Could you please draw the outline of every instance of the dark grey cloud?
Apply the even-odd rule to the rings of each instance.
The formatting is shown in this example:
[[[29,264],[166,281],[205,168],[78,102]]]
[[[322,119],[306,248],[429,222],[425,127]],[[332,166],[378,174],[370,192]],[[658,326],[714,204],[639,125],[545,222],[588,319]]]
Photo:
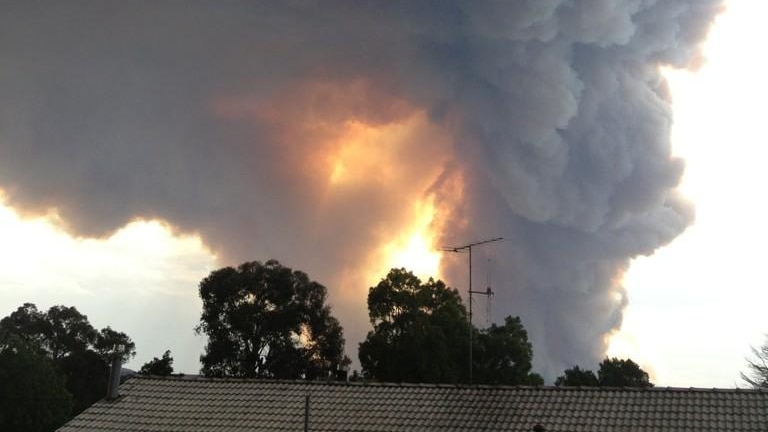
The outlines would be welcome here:
[[[12,205],[28,212],[56,207],[73,234],[103,236],[136,217],[161,217],[183,230],[199,232],[227,263],[276,257],[327,283],[352,342],[365,333],[364,287],[349,292],[336,287],[348,272],[364,264],[370,250],[405,223],[413,201],[435,193],[438,207],[444,210],[441,241],[453,243],[500,234],[509,240],[493,249],[499,286],[495,309],[500,314],[521,314],[533,336],[538,368],[550,375],[573,363],[592,364],[605,353],[605,335],[618,328],[627,299],[619,280],[631,257],[652,252],[682,232],[692,219],[692,208],[674,192],[684,165],[670,155],[671,102],[658,66],[684,67],[698,63],[697,49],[721,0],[586,0],[466,1],[140,2],[3,2],[0,18],[0,184]],[[371,152],[386,155],[353,184],[331,190],[321,174],[354,121],[381,130],[406,123],[422,110],[427,117],[395,143],[371,143]],[[463,285],[463,261],[448,259],[448,275],[453,285]],[[458,203],[453,188],[459,178],[462,192]]]

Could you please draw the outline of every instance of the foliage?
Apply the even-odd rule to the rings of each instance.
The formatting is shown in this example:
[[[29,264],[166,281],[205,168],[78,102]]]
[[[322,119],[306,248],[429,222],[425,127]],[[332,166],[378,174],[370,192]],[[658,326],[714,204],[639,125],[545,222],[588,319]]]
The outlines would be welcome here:
[[[373,328],[360,345],[359,353],[363,376],[370,379],[395,382],[468,382],[468,363],[469,325],[466,311],[458,291],[448,288],[442,281],[430,279],[425,282],[404,269],[393,269],[374,287],[370,288],[368,298],[369,315]],[[538,375],[531,373],[532,347],[527,338],[527,333],[519,318],[507,317],[501,327],[495,324],[482,332],[473,328],[473,382],[478,383],[519,384],[542,385],[544,380]]]
[[[91,349],[74,353],[57,361],[57,366],[66,379],[66,388],[74,397],[73,415],[77,415],[91,405],[105,396],[109,374],[109,367],[102,357]]]
[[[344,342],[342,328],[326,303],[326,288],[317,282],[311,281],[305,273],[285,267],[274,259],[263,264],[257,261],[244,263],[236,269],[229,267],[214,271],[200,283],[199,292],[203,302],[203,310],[200,323],[196,328],[196,332],[208,335],[208,342],[201,360],[203,364],[202,375],[215,377],[231,376],[238,377],[306,378],[310,379],[334,377],[339,370],[346,368],[349,362],[343,352]]]
[[[523,382],[519,383],[519,384],[531,386],[543,386],[544,384],[544,378],[539,374],[534,372],[530,372],[526,377],[526,378],[525,382]]]
[[[598,372],[598,381],[600,386],[623,387],[641,387],[639,388],[653,387],[653,385],[649,380],[649,375],[644,371],[636,363],[629,359],[606,358],[600,365]]]
[[[564,370],[564,376],[559,376],[555,381],[555,386],[598,386],[599,384],[597,377],[593,371],[589,370],[580,369],[579,366],[574,366],[573,368]]]
[[[0,341],[0,400],[0,430],[9,432],[20,431],[42,432],[55,430],[70,418],[72,407],[72,395],[65,389],[63,377],[57,372],[52,361],[41,353],[29,349],[26,342],[5,332]]]
[[[507,316],[503,325],[492,324],[490,328],[480,331],[474,354],[475,367],[474,381],[478,383],[517,385],[515,384],[543,385],[543,378],[536,374],[531,374],[533,350],[526,331],[519,317]]]
[[[393,382],[455,382],[466,379],[468,332],[467,315],[457,291],[447,288],[443,282],[430,279],[425,283],[406,269],[392,269],[385,278],[369,290],[368,301],[369,315],[373,328],[359,348],[359,355],[364,377]]]
[[[115,331],[108,326],[99,332],[93,346],[96,352],[109,364],[116,356],[123,364],[135,355],[135,345],[125,333]]]
[[[768,342],[758,349],[751,347],[752,353],[752,358],[747,358],[747,366],[749,369],[749,374],[741,373],[741,378],[750,385],[755,388],[768,388]]]
[[[168,376],[173,374],[173,359],[170,354],[172,353],[168,349],[159,360],[156,356],[141,367],[139,374],[145,375]]]
[[[631,387],[646,388],[655,386],[649,380],[649,375],[637,364],[630,359],[606,358],[600,363],[597,376],[590,370],[586,370],[582,369],[578,366],[565,370],[564,374],[556,379],[555,386],[595,386],[618,387]]]
[[[36,347],[56,361],[73,354],[91,350],[98,352],[106,360],[110,360],[114,355],[118,355],[123,363],[135,355],[135,345],[125,333],[114,331],[109,326],[99,331],[95,330],[88,321],[87,317],[79,312],[75,307],[53,306],[46,312],[40,312],[33,303],[26,303],[0,321],[0,329],[18,336],[32,347]]]
[[[127,335],[113,330],[109,326],[97,332],[88,321],[87,317],[79,312],[75,307],[53,306],[45,312],[39,311],[33,303],[26,303],[0,321],[0,332],[9,340],[13,340],[24,345],[25,349],[48,358],[52,360],[58,372],[63,374],[67,389],[74,397],[73,414],[77,414],[105,395],[108,372],[108,363],[113,356],[118,355],[123,362],[135,355],[135,345]]]
[[[29,348],[34,347],[44,352],[48,331],[45,316],[42,312],[39,312],[34,304],[30,303],[24,303],[23,305],[6,317],[0,320],[0,332],[3,335],[2,340],[7,341],[12,338],[16,343],[22,343]]]
[[[44,346],[54,360],[58,360],[73,353],[85,351],[95,343],[98,334],[88,321],[86,316],[82,314],[74,307],[60,306],[51,307],[46,313],[38,315],[37,319],[42,319],[41,325],[44,330]]]

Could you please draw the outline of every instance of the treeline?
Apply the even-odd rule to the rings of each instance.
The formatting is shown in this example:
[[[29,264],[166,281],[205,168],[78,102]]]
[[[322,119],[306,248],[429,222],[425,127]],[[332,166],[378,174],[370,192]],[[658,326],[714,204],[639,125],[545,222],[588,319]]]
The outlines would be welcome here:
[[[344,354],[343,330],[327,304],[327,289],[302,272],[293,270],[273,260],[263,263],[257,261],[213,271],[199,286],[204,309],[196,332],[209,336],[202,359],[202,375],[211,377],[275,378],[280,379],[347,379],[350,360]],[[472,331],[472,384],[543,385],[543,378],[532,370],[533,348],[520,317],[507,316],[501,324],[478,330],[468,322],[468,313],[457,290],[449,288],[440,279],[423,281],[406,269],[392,269],[377,285],[369,289],[367,303],[371,329],[359,347],[360,372],[354,371],[349,379],[389,382],[432,383],[470,383],[469,346]],[[556,385],[652,387],[647,373],[631,360],[607,359],[601,364],[597,375],[576,366],[557,379]]]
[[[507,316],[503,322],[481,330],[471,325],[459,292],[438,280],[423,281],[405,269],[392,269],[376,286],[370,287],[367,302],[371,328],[358,350],[361,370],[349,373],[350,359],[345,355],[343,330],[327,302],[327,289],[304,274],[272,260],[263,263],[256,261],[215,270],[198,284],[203,306],[200,322],[195,331],[208,337],[201,360],[203,376],[284,379],[371,380],[389,382],[436,383],[468,383],[470,379],[468,347],[472,336],[472,384],[543,385],[542,377],[532,371],[533,349],[520,317]],[[44,431],[53,430],[105,395],[109,365],[114,358],[126,361],[135,355],[135,345],[127,335],[107,327],[97,331],[75,307],[55,306],[40,312],[34,304],[26,303],[0,322],[0,431]],[[646,373],[633,360],[612,359],[604,359],[596,373],[574,366],[554,381],[557,386],[652,386]],[[173,373],[171,352],[167,352],[141,366],[141,374],[168,375]]]
[[[26,303],[0,321],[0,431],[46,431],[54,429],[104,396],[107,385],[109,363],[116,358],[124,362],[135,355],[135,345],[127,335],[107,327],[97,331],[75,307],[54,306],[46,311],[39,311],[34,304]]]
[[[265,263],[251,262],[214,271],[200,283],[203,312],[197,331],[209,336],[202,359],[202,375],[214,377],[278,378],[283,379],[346,379],[350,359],[344,355],[344,340],[342,328],[327,304],[327,289],[302,272],[293,270],[271,259]],[[449,288],[441,281],[430,279],[425,282],[404,269],[393,269],[368,293],[368,309],[372,329],[359,347],[360,373],[354,373],[352,378],[394,382],[452,383],[469,382],[468,352],[470,331],[466,310],[457,291]],[[472,327],[474,359],[473,365],[474,383],[543,385],[541,376],[531,372],[533,350],[519,317],[507,317],[503,324],[480,330]]]

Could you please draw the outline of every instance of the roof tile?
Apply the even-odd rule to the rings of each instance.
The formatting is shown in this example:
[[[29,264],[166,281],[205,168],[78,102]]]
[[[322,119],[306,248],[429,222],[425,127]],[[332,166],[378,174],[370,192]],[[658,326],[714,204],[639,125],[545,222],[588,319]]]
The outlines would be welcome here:
[[[135,430],[158,431],[294,431],[303,429],[305,396],[310,394],[310,431],[410,431],[414,430],[467,431],[529,431],[539,422],[549,431],[679,431],[683,432],[768,431],[768,391],[752,390],[657,388],[652,389],[517,387],[353,383],[140,377],[134,377],[120,387],[121,396],[115,401],[100,401],[68,423],[59,431],[124,431]]]

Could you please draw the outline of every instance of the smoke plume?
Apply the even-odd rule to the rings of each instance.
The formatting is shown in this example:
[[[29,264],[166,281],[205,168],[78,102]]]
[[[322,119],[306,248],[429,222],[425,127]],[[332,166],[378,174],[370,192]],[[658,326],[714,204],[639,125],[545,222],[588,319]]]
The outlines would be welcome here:
[[[55,209],[74,235],[102,237],[136,218],[159,218],[186,232],[199,232],[224,264],[274,257],[326,284],[349,341],[350,356],[368,328],[365,304],[370,269],[380,265],[382,246],[407,233],[415,218],[427,211],[435,248],[503,235],[506,241],[478,251],[477,260],[493,257],[496,315],[521,315],[533,339],[536,369],[550,376],[573,364],[593,365],[606,351],[606,336],[619,327],[627,298],[619,282],[630,259],[668,243],[691,223],[693,211],[675,192],[684,165],[670,153],[671,102],[659,67],[690,67],[700,61],[697,50],[722,0],[310,1],[267,2],[8,2],[0,16],[0,185],[11,205],[30,214]],[[450,285],[465,290],[466,260],[446,255],[442,267]]]

